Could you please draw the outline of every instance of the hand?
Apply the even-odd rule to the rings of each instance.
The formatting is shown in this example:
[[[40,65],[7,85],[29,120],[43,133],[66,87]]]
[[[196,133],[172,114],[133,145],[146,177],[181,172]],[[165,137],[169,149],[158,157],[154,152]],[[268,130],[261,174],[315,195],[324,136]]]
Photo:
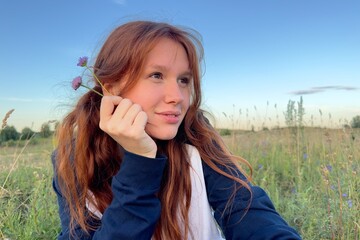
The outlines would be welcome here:
[[[100,109],[100,120],[99,127],[108,134],[127,151],[130,152],[147,157],[154,158],[156,155],[157,147],[155,142],[145,131],[145,127],[147,123],[147,115],[142,109],[140,105],[132,103],[130,99],[124,99],[118,96],[104,96],[102,99]]]

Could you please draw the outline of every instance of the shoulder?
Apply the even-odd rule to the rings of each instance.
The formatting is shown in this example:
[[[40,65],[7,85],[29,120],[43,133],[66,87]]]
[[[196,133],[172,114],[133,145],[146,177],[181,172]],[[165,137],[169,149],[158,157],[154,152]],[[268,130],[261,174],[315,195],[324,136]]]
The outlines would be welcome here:
[[[202,165],[204,173],[204,177],[206,178],[213,179],[230,179],[229,176],[239,179],[246,182],[246,183],[250,185],[250,182],[237,165],[229,161],[227,163],[221,164],[214,161],[213,160],[210,164],[204,161],[202,161]]]

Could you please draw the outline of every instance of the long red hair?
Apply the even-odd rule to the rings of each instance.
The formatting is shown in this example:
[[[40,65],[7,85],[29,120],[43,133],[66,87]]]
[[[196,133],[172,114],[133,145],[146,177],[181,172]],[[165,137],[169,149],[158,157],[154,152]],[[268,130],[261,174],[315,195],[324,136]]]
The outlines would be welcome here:
[[[237,177],[226,173],[217,167],[224,166],[231,172],[237,168],[239,158],[233,157],[226,147],[217,131],[211,126],[200,107],[201,103],[200,66],[203,55],[203,50],[199,36],[194,30],[180,28],[164,23],[145,21],[135,21],[123,25],[115,29],[109,36],[102,47],[96,59],[94,66],[94,72],[103,84],[118,84],[123,79],[138,79],[142,69],[147,55],[161,38],[169,38],[181,44],[186,51],[193,77],[193,87],[191,104],[175,138],[171,140],[159,143],[159,150],[165,153],[168,158],[168,165],[164,173],[161,189],[158,195],[162,205],[162,212],[154,234],[154,239],[185,239],[190,234],[188,214],[191,196],[190,168],[185,143],[189,143],[197,148],[203,161],[216,171],[238,182],[244,187],[250,189],[247,182]],[[113,139],[99,128],[99,112],[101,97],[90,90],[80,98],[76,106],[64,119],[58,129],[58,138],[57,173],[62,193],[68,202],[72,225],[76,222],[86,231],[93,228],[87,224],[86,201],[93,203],[102,214],[114,198],[111,189],[111,179],[119,170],[122,157],[122,149]],[[125,92],[135,85],[135,81],[127,81],[121,92]],[[94,88],[101,93],[102,90],[98,83],[94,80]],[[89,196],[89,190],[94,196]],[[181,219],[173,217],[179,215]]]

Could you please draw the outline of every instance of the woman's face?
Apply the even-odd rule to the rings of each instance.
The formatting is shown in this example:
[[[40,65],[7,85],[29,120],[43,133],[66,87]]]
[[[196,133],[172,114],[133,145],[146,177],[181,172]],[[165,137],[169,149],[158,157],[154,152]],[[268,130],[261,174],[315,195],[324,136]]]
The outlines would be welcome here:
[[[175,137],[179,127],[184,118],[190,103],[191,88],[193,79],[189,64],[188,58],[184,48],[181,44],[167,38],[162,38],[149,53],[145,61],[144,69],[134,87],[120,96],[131,100],[131,101],[140,105],[143,111],[147,114],[148,118],[147,124],[145,130],[152,138],[162,140],[168,140]]]

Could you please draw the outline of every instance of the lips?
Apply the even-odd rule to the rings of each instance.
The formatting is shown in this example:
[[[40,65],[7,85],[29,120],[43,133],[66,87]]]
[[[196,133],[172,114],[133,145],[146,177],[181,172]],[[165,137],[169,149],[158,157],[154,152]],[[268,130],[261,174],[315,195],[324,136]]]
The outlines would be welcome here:
[[[165,111],[163,112],[156,113],[167,123],[172,124],[177,124],[180,120],[180,118],[181,112],[177,111]]]
[[[167,111],[163,112],[160,112],[156,114],[163,115],[173,117],[177,117],[182,114],[180,113],[182,112],[176,111]]]

